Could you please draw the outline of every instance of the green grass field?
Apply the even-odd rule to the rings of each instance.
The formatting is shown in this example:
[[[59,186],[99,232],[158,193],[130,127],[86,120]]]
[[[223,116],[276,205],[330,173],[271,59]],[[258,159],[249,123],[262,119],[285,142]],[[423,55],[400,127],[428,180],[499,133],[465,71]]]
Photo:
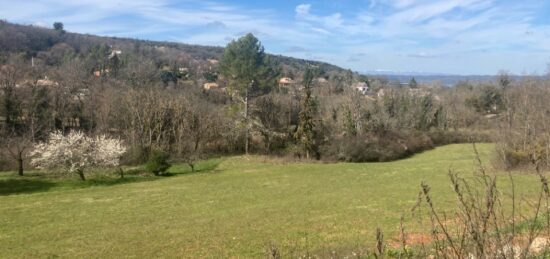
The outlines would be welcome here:
[[[199,167],[202,171],[190,174],[185,166],[175,166],[171,170],[176,176],[168,177],[127,178],[123,180],[105,181],[89,176],[91,180],[85,183],[79,181],[35,176],[16,177],[13,173],[0,173],[0,258],[38,257],[136,257],[140,258],[157,257],[263,257],[267,246],[273,242],[286,251],[297,249],[314,252],[323,249],[335,249],[364,246],[373,243],[376,227],[382,228],[387,238],[394,236],[399,228],[400,218],[403,214],[411,225],[410,210],[416,201],[421,181],[425,181],[431,186],[437,207],[447,210],[456,206],[447,173],[450,168],[470,177],[476,167],[472,145],[447,145],[397,162],[352,164],[286,163],[275,160],[264,161],[264,157],[234,157],[205,161]],[[538,178],[530,174],[516,174],[516,188],[527,195],[538,189]],[[477,145],[484,162],[489,163],[493,145],[488,144]],[[508,188],[507,176],[503,174],[501,187]],[[419,226],[408,229],[414,232]]]

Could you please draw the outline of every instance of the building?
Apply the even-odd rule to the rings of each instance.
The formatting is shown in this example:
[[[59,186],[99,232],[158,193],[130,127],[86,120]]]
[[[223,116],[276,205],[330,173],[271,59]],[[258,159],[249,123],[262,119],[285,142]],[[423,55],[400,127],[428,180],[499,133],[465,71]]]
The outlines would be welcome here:
[[[383,88],[381,89],[377,92],[377,97],[379,98],[383,98],[385,95],[385,91]]]
[[[314,80],[315,82],[323,84],[328,83],[328,80],[326,78],[322,77],[319,77]]]
[[[204,83],[203,85],[203,89],[208,91],[209,90],[220,89],[219,84],[211,82],[207,83]]]
[[[122,51],[121,50],[113,49],[108,57],[110,59],[114,57],[115,56],[121,55],[122,53]]]
[[[355,89],[359,92],[364,95],[366,95],[368,94],[370,89],[367,83],[363,82],[358,82],[353,85],[354,89]]]
[[[284,77],[279,80],[279,87],[288,87],[294,85],[294,80],[291,78],[287,77]]]
[[[58,86],[59,84],[60,83],[51,80],[46,76],[42,79],[37,80],[36,84],[39,86],[48,86],[46,87]]]
[[[208,63],[212,65],[216,65],[219,64],[219,61],[216,59],[207,59]]]

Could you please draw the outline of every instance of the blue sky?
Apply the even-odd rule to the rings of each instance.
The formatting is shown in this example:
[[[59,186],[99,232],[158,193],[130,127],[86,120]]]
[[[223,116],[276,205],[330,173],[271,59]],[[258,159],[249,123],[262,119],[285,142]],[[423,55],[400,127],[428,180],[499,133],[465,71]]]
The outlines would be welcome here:
[[[545,0],[324,0],[317,1],[289,0],[256,1],[246,0],[236,1],[218,0],[196,1],[174,0],[19,0],[0,0],[0,18],[13,22],[49,26],[55,21],[63,22],[67,31],[113,36],[223,46],[231,40],[248,32],[254,33],[264,44],[268,52],[302,58],[325,61],[358,71],[385,71],[466,74],[494,74],[502,70],[517,74],[541,74],[547,72],[547,64],[550,60],[550,2]]]

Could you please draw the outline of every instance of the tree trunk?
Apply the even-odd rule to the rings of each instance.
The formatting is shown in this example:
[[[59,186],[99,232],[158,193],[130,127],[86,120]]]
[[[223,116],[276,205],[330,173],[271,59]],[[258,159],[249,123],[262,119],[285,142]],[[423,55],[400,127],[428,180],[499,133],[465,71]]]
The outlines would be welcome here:
[[[23,159],[21,154],[19,154],[19,156],[17,160],[18,162],[18,172],[19,176],[23,176],[24,169],[23,166]]]
[[[250,135],[249,128],[249,114],[248,110],[249,106],[249,94],[248,87],[245,92],[245,101],[244,99],[245,106],[244,110],[245,120],[245,154],[248,155],[249,151],[249,133]]]
[[[83,170],[81,169],[80,168],[77,172],[81,180],[84,181],[86,180],[84,174]]]
[[[195,168],[194,163],[188,163],[188,164],[190,167],[193,173],[194,171],[195,173]]]

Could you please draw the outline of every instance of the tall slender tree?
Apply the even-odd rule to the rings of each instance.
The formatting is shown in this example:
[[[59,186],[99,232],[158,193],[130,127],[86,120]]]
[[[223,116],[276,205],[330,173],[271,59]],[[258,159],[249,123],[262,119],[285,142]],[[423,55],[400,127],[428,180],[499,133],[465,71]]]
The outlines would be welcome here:
[[[309,69],[305,71],[303,82],[304,92],[301,104],[301,109],[299,115],[299,122],[295,137],[304,152],[307,159],[309,159],[311,154],[315,154],[316,158],[319,158],[319,130],[318,132],[319,122],[316,117],[318,112],[317,103],[312,93],[313,80],[315,76],[315,71]]]
[[[276,83],[276,77],[278,74],[278,69],[274,69],[274,64],[271,63],[268,57],[264,52],[264,48],[256,37],[251,34],[247,35],[233,41],[228,44],[220,61],[220,73],[229,80],[229,88],[241,102],[243,105],[243,122],[245,130],[245,153],[248,154],[249,150],[250,131],[251,127],[250,118],[250,100],[255,97],[269,92]]]

